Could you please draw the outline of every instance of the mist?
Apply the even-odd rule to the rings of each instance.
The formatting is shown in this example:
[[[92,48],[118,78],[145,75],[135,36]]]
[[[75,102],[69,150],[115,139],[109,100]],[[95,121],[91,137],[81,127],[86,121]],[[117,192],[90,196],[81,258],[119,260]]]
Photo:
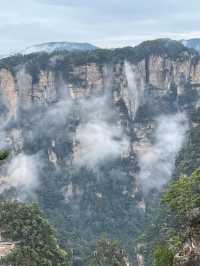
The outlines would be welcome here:
[[[78,148],[78,153],[74,159],[74,163],[79,166],[85,166],[89,168],[94,168],[100,163],[109,159],[115,159],[121,156],[124,150],[126,150],[129,144],[129,141],[122,128],[120,124],[116,122],[117,117],[115,111],[112,109],[112,105],[108,96],[98,97],[92,98],[88,100],[81,101],[81,122],[78,127],[76,131],[76,140]]]
[[[51,147],[51,142],[54,141],[54,150],[58,142],[64,143],[67,141],[72,143],[75,139],[76,151],[72,162],[76,167],[83,166],[94,168],[101,162],[108,159],[114,159],[118,157],[122,154],[123,150],[127,148],[129,142],[118,120],[118,115],[112,105],[112,98],[106,94],[102,96],[93,96],[86,99],[82,98],[75,101],[70,100],[70,99],[57,102],[41,110],[33,108],[23,114],[19,121],[24,128],[24,136],[26,145],[32,146],[34,151],[36,146],[42,149],[48,146]],[[65,154],[67,155],[68,151],[66,149]],[[63,145],[62,149],[65,149],[64,144]],[[74,126],[70,126],[73,124],[77,124]]]
[[[185,139],[186,133],[188,129],[188,121],[186,115],[182,113],[176,113],[178,114],[164,115],[159,116],[156,120],[156,128],[154,134],[154,138],[152,144],[143,153],[139,153],[138,156],[140,169],[139,178],[144,193],[148,193],[151,189],[155,189],[160,190],[170,181],[175,164],[175,160],[177,155],[181,148]]]
[[[22,145],[19,150],[14,151],[4,166],[3,180],[1,188],[1,193],[11,188],[15,189],[17,197],[21,200],[26,200],[26,198],[34,196],[37,189],[40,184],[41,175],[48,175],[48,171],[44,173],[43,166],[46,165],[45,169],[49,169],[49,149],[56,157],[59,152],[69,161],[71,151],[66,143],[74,143],[74,138],[76,147],[71,163],[75,167],[86,167],[92,169],[97,169],[99,164],[108,160],[113,160],[121,156],[124,150],[128,149],[129,141],[118,120],[118,114],[112,104],[112,96],[106,93],[102,96],[97,95],[87,98],[82,98],[75,101],[66,98],[50,105],[41,106],[33,105],[28,108],[20,109],[17,117],[17,121],[13,124],[10,124],[9,129],[15,128],[19,128],[22,135]],[[2,134],[2,142],[1,147],[5,147],[6,144],[4,130],[1,130]],[[54,162],[54,166],[63,168],[59,165],[60,161],[57,158]]]
[[[123,150],[127,145],[127,139],[124,137],[120,128],[108,124],[103,121],[94,121],[88,123],[84,125],[80,125],[78,129],[77,140],[79,143],[79,151],[78,158],[75,162],[81,166],[86,166],[90,168],[94,168],[97,164],[105,160],[111,159],[115,159],[121,155]]]
[[[28,155],[24,153],[19,153],[21,154],[16,155],[8,160],[2,167],[1,172],[1,176],[0,180],[1,184],[0,193],[7,192],[11,189],[16,191],[13,195],[14,198],[21,201],[24,201],[31,197],[34,197],[36,191],[40,183],[40,171],[42,167],[42,163],[41,159],[40,154]]]
[[[47,159],[48,154],[38,160],[38,153],[48,148],[52,149],[55,155],[57,150],[62,148],[64,156],[68,156],[71,151],[67,150],[65,143],[71,143],[75,144],[72,156],[72,164],[76,167],[84,167],[95,169],[100,164],[109,160],[114,160],[119,157],[129,149],[130,142],[121,125],[119,119],[119,115],[113,105],[112,96],[109,89],[105,91],[103,96],[97,95],[86,98],[78,99],[74,101],[68,97],[50,105],[41,106],[33,105],[27,110],[21,110],[17,118],[17,125],[22,128],[24,145],[21,149],[27,148],[32,155],[27,155],[20,151],[20,154],[13,158],[8,167],[9,185],[26,194],[30,194],[38,188],[40,176],[37,169],[41,162]],[[183,113],[168,115],[162,115],[155,120],[155,130],[152,142],[150,146],[146,148],[145,152],[138,152],[137,156],[140,168],[139,176],[139,180],[144,193],[148,193],[153,188],[160,189],[170,180],[174,166],[175,159],[183,143],[186,132],[188,128],[187,119]],[[145,87],[141,80],[138,81],[133,68],[128,62],[125,62],[125,71],[128,87],[128,98],[130,101],[133,121],[137,113],[139,107],[143,104],[144,92]],[[5,146],[5,137],[4,130],[0,130],[1,137],[0,148]],[[55,160],[56,165],[60,160]]]
[[[140,79],[140,81],[137,80],[136,75],[134,71],[133,67],[130,63],[126,61],[125,64],[125,72],[127,80],[128,90],[128,94],[129,92],[128,98],[132,100],[129,101],[131,112],[132,110],[132,118],[135,119],[138,109],[142,103],[144,99],[144,94],[145,86],[142,81],[142,79]]]

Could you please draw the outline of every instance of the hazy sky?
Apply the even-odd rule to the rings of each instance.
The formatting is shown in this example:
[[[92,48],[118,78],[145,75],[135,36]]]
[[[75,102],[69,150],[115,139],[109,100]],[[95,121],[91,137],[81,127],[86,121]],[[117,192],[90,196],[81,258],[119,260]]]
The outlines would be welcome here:
[[[1,37],[0,54],[22,49],[33,44],[52,41],[66,41],[89,42],[101,47],[117,47],[129,45],[134,45],[144,40],[162,37],[169,37],[177,39],[196,37],[200,37],[200,18],[199,14],[200,8],[200,0],[11,0],[0,0],[0,33]]]

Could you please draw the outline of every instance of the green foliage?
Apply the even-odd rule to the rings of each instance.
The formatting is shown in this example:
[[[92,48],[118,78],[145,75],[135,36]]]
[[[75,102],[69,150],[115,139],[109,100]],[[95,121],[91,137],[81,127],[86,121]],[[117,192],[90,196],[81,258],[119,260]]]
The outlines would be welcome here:
[[[123,250],[120,247],[118,243],[118,242],[105,239],[102,239],[97,242],[96,249],[94,253],[89,259],[89,266],[126,266],[127,264],[126,257],[127,257]]]
[[[179,250],[182,244],[183,240],[181,234],[177,234],[177,232],[171,237],[170,237],[168,241],[167,240],[168,244],[169,250],[174,254]]]
[[[147,59],[150,55],[154,54],[159,55],[166,55],[171,58],[175,59],[179,58],[181,60],[186,56],[184,52],[189,50],[183,46],[180,42],[173,41],[168,39],[159,39],[157,40],[144,42],[139,45],[135,47],[127,47],[120,49],[98,49],[91,51],[75,51],[71,52],[65,51],[56,51],[50,54],[43,52],[26,55],[17,54],[17,55],[1,59],[0,62],[0,68],[5,68],[11,70],[14,74],[20,66],[25,65],[27,69],[33,77],[33,83],[38,81],[38,70],[45,70],[49,69],[54,70],[60,70],[63,72],[64,76],[69,75],[69,71],[72,65],[83,65],[93,63],[97,63],[100,65],[106,63],[110,63],[123,62],[124,60],[128,60],[134,62],[138,62],[144,59]],[[194,51],[190,51],[190,53],[195,53]]]
[[[180,216],[186,217],[189,212],[192,209],[200,206],[200,169],[198,169],[190,176],[192,177],[183,176],[177,181],[172,183],[164,196],[162,202],[168,204],[171,209],[176,212],[177,215]]]
[[[148,196],[148,201],[146,205],[146,211],[145,224],[143,227],[143,232],[140,236],[136,241],[139,253],[144,255],[144,266],[154,266],[154,255],[155,247],[156,243],[167,243],[172,250],[176,249],[177,244],[175,244],[175,239],[178,239],[177,232],[179,227],[179,223],[170,210],[166,205],[163,209],[163,204],[160,203],[161,194],[156,194],[156,192]]]
[[[0,62],[0,68],[5,68],[10,70],[14,69],[17,65],[24,63],[27,59],[28,58],[20,54],[16,54],[18,55],[8,57],[6,58],[1,59]]]
[[[8,158],[9,154],[9,151],[7,150],[0,150],[0,161],[2,161]]]
[[[170,185],[162,199],[162,203],[163,203],[172,210],[171,217],[176,218],[177,226],[177,232],[179,232],[178,236],[174,233],[173,237],[166,238],[164,242],[166,247],[174,254],[179,250],[182,245],[182,237],[184,236],[184,232],[186,228],[187,222],[192,213],[192,210],[200,207],[200,141],[200,107],[196,110],[191,110],[190,117],[192,123],[192,127],[189,132],[185,143],[177,158],[176,163],[176,168],[174,174],[174,178],[178,180],[175,181]],[[167,221],[166,225],[170,227]],[[159,238],[161,237],[161,233],[159,233]],[[159,254],[162,255],[162,249]],[[190,95],[191,93],[191,87],[190,89]],[[189,99],[184,99],[187,101]],[[179,175],[181,177],[178,179]]]
[[[173,40],[167,39],[159,39],[151,41],[146,41],[135,47],[135,56],[137,60],[141,60],[142,57],[147,57],[152,54],[161,55],[167,55],[173,59],[177,58],[175,57],[180,57],[181,59],[181,53],[188,50],[188,49],[184,47],[181,43]]]
[[[194,208],[199,208],[200,204],[200,169],[195,170],[190,177],[186,176],[183,176],[178,180],[172,183],[162,198],[162,202],[170,207],[170,208],[175,214],[177,218],[181,218],[182,224],[178,229],[180,232],[179,234],[175,233],[172,237],[170,237],[164,241],[164,244],[159,244],[156,248],[154,253],[155,263],[156,266],[165,266],[169,265],[169,266],[173,265],[173,258],[176,253],[180,248],[182,244],[182,235],[181,229],[183,229],[185,225],[185,219],[186,221]]]
[[[100,171],[97,173],[84,167],[80,168],[71,168],[67,167],[65,175],[51,171],[49,165],[44,173],[48,171],[48,175],[44,175],[41,179],[41,184],[37,193],[40,204],[50,220],[58,230],[60,239],[66,244],[70,239],[70,247],[73,248],[75,253],[78,253],[77,257],[85,258],[90,254],[94,239],[99,239],[104,232],[111,239],[119,239],[129,254],[131,260],[134,256],[133,243],[140,233],[144,225],[144,217],[145,213],[137,207],[137,199],[132,197],[133,178],[122,169],[127,168],[127,164],[124,160],[110,161],[102,165]],[[73,187],[74,194],[65,198],[62,192],[65,187],[64,192],[68,190],[68,185]],[[126,187],[127,193],[123,195],[122,192]]]
[[[190,132],[186,142],[177,159],[176,164],[176,176],[179,176],[183,174],[189,175],[193,174],[191,173],[200,166],[200,125],[196,115],[193,116],[194,122],[198,125],[194,127],[193,127]],[[199,113],[198,116],[199,118]]]
[[[173,260],[176,253],[179,249],[181,247],[182,241],[180,235],[174,234],[174,236],[168,239],[170,240],[158,243],[157,244],[155,248],[154,253],[155,266],[172,266],[173,264]]]
[[[156,248],[154,253],[155,261],[155,266],[172,266],[173,264],[174,253],[169,249],[168,245],[164,244],[158,244]]]
[[[2,259],[2,263],[6,265],[36,266],[65,266],[69,265],[69,256],[67,252],[59,248],[57,240],[54,231],[43,216],[41,212],[36,204],[27,205],[22,203],[14,202],[0,202],[0,229],[2,233],[2,237],[5,239],[9,239],[16,242],[16,247],[9,255]]]
[[[193,126],[189,132],[185,143],[177,158],[176,163],[176,168],[174,176],[178,177],[182,175],[191,175],[193,171],[200,167],[200,108],[191,111],[190,117]]]

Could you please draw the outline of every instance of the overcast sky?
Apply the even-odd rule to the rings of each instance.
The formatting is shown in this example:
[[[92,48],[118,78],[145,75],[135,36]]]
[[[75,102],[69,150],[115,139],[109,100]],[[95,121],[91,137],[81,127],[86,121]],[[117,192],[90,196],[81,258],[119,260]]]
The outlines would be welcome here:
[[[89,42],[101,47],[118,47],[137,44],[144,40],[164,37],[168,37],[176,39],[200,37],[200,14],[200,0],[0,0],[0,39],[1,43],[0,48],[0,54],[20,50],[33,44],[52,41],[64,41]]]

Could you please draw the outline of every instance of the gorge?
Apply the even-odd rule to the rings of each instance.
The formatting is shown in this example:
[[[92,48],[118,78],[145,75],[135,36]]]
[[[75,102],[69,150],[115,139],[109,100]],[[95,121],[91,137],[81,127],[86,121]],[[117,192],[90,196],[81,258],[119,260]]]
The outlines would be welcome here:
[[[145,42],[133,48],[129,47],[114,50],[96,49],[89,51],[56,51],[52,53],[38,53],[12,56],[0,60],[0,108],[1,112],[0,149],[9,151],[9,158],[0,168],[1,198],[29,202],[33,200],[37,201],[52,225],[56,228],[63,245],[73,249],[75,265],[85,265],[84,260],[90,253],[95,241],[105,234],[108,238],[119,240],[128,252],[130,261],[139,266],[151,266],[153,262],[146,248],[146,240],[141,240],[143,234],[149,226],[155,223],[154,211],[158,209],[160,196],[172,178],[177,178],[182,173],[177,160],[190,132],[198,126],[198,122],[192,118],[198,113],[200,105],[200,57],[198,53],[185,47],[179,42],[166,39]]]

